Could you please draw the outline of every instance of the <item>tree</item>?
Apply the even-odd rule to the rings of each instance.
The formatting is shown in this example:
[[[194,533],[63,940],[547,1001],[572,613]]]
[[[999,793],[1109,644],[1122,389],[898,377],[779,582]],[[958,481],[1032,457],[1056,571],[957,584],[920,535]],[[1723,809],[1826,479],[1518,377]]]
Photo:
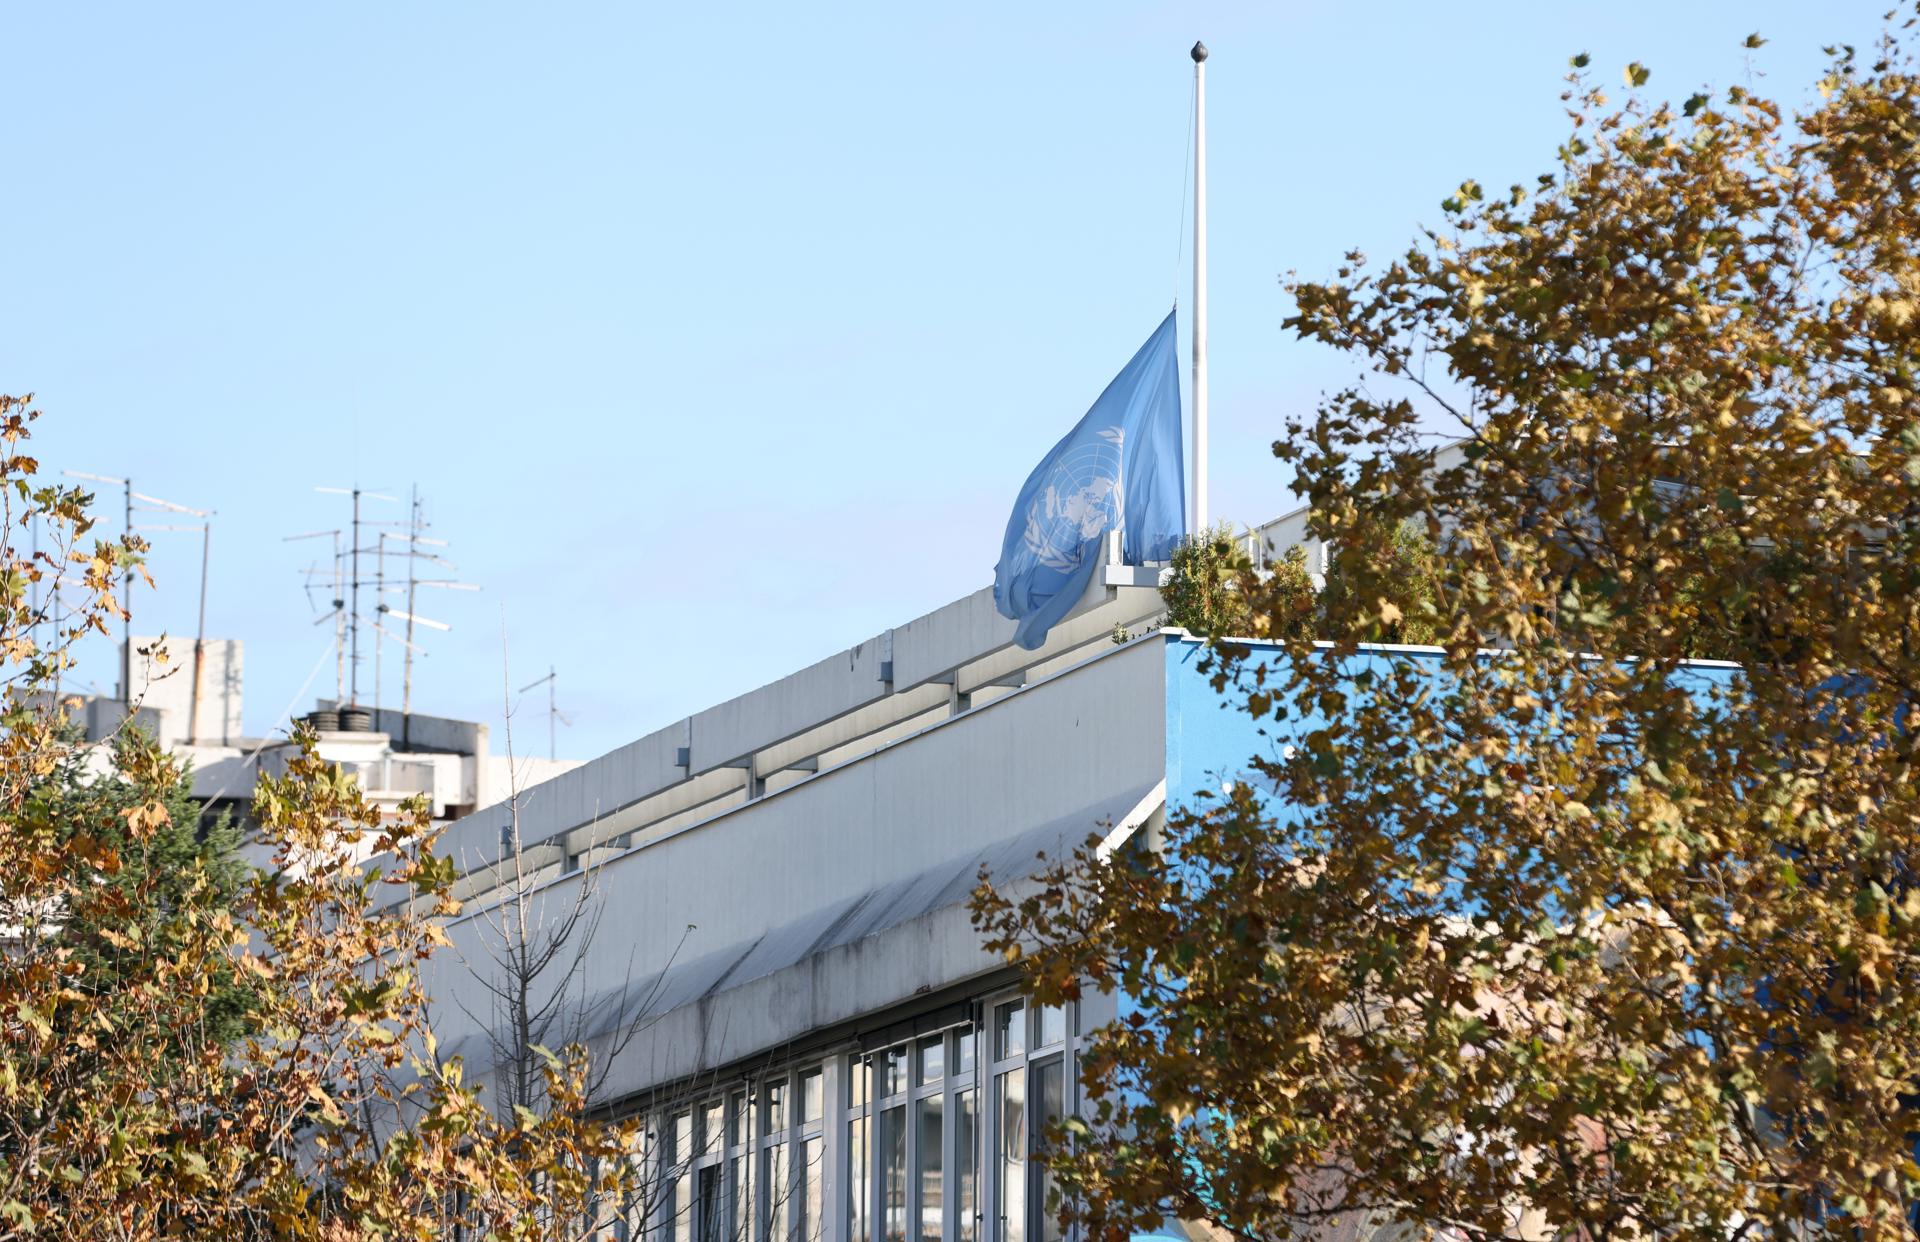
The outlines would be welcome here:
[[[435,1239],[461,1235],[564,1240],[611,1235],[625,1189],[646,1175],[646,1153],[635,1125],[589,1119],[584,1104],[588,1066],[578,1048],[542,1054],[547,1112],[494,1113],[455,1060],[440,1060],[426,1024],[420,966],[446,941],[438,922],[454,912],[452,863],[433,854],[434,831],[424,799],[386,816],[301,733],[285,775],[261,780],[252,804],[276,865],[227,893],[216,860],[186,851],[174,872],[128,860],[161,849],[183,777],[174,761],[137,733],[118,738],[115,830],[95,833],[98,807],[77,811],[57,777],[76,757],[54,686],[80,641],[122,615],[126,577],[140,571],[138,542],[93,540],[86,493],[34,483],[37,464],[21,450],[36,413],[25,398],[0,398],[0,822],[0,1238]],[[230,1043],[207,1007],[230,980],[244,993],[247,1025]],[[40,609],[32,585],[56,574],[73,579],[58,617]],[[22,552],[17,536],[30,520],[42,526],[41,550]],[[385,871],[368,868],[369,853],[386,855]],[[119,956],[95,953],[96,938]]]
[[[1232,634],[1250,636],[1246,591],[1254,576],[1250,554],[1234,536],[1230,525],[1222,525],[1181,540],[1172,553],[1166,582],[1161,587],[1162,600],[1167,606],[1166,623],[1208,637]]]
[[[610,1065],[659,1017],[655,1006],[664,971],[635,995],[631,953],[617,984],[603,977],[599,995],[588,993],[588,967],[605,906],[597,872],[589,869],[562,890],[551,886],[553,864],[540,865],[530,857],[521,832],[522,793],[514,770],[513,699],[508,678],[502,681],[509,793],[504,805],[509,819],[500,854],[489,866],[488,906],[477,914],[477,953],[467,964],[490,1003],[487,1014],[464,1009],[467,1020],[486,1035],[490,1063],[499,1087],[496,1108],[509,1112],[524,1108],[541,1114],[549,1107],[543,1049],[596,1042],[600,1055],[595,1070],[584,1080],[588,1103],[596,1106]]]
[[[1368,578],[1392,607],[1390,620],[1377,609],[1369,610],[1367,636],[1381,642],[1428,644],[1440,633],[1433,620],[1441,571],[1437,552],[1422,525],[1407,521],[1397,525],[1371,526],[1346,532],[1353,555],[1330,560],[1324,584],[1316,585],[1303,547],[1295,545],[1256,568],[1249,553],[1224,525],[1185,540],[1175,549],[1161,596],[1168,607],[1165,622],[1207,639],[1242,638],[1313,640],[1328,632],[1330,618],[1348,615],[1350,565],[1364,557]]]
[[[185,901],[194,900],[209,909],[230,908],[243,890],[247,867],[238,854],[240,834],[225,811],[203,825],[188,772],[168,769],[166,786],[146,791],[125,776],[151,744],[135,725],[109,743],[111,766],[105,773],[92,771],[79,729],[65,731],[52,771],[29,795],[34,815],[55,824],[69,838],[83,834],[118,856],[119,870],[103,882],[120,894],[140,897],[113,905],[113,922],[94,926],[69,918],[61,928],[62,943],[82,971],[78,986],[105,1001],[118,993],[133,956],[169,952],[170,923]],[[216,982],[202,1009],[206,1040],[229,1045],[245,1029],[246,993],[228,974]],[[165,812],[165,822],[148,835],[134,836],[128,830],[127,812],[152,796]]]
[[[1353,354],[1371,374],[1288,428],[1274,452],[1292,465],[1343,587],[1322,596],[1321,647],[1286,631],[1274,649],[1215,646],[1213,676],[1274,740],[1218,798],[1171,810],[1161,853],[1064,859],[1030,899],[979,895],[979,920],[1047,1002],[1089,986],[1131,993],[1140,1012],[1097,1036],[1084,1068],[1091,1115],[1052,1158],[1072,1215],[1101,1239],[1178,1215],[1254,1240],[1305,1236],[1328,1223],[1468,1238],[1904,1238],[1920,1187],[1913,1140],[1920,1048],[1920,736],[1910,725],[1920,681],[1920,90],[1911,55],[1892,35],[1870,58],[1837,48],[1816,100],[1794,113],[1742,86],[1668,107],[1642,98],[1647,69],[1627,66],[1628,101],[1613,107],[1577,56],[1566,101],[1572,125],[1553,172],[1497,195],[1468,180],[1442,206],[1448,223],[1380,269],[1354,254],[1329,282],[1294,281],[1293,332]],[[1364,533],[1413,522],[1442,550],[1433,595],[1407,604]],[[1361,659],[1360,643],[1411,621],[1430,628],[1441,653]],[[1436,462],[1432,431],[1461,436],[1461,460]],[[1738,667],[1700,668],[1699,654],[1737,657]]]

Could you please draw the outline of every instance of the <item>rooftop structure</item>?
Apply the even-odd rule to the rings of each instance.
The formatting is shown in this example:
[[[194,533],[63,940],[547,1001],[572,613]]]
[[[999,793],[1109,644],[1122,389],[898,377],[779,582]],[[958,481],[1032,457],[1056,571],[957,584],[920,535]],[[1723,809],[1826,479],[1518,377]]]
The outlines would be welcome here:
[[[1159,821],[1171,789],[1183,796],[1254,750],[1194,666],[1201,645],[1161,626],[1163,567],[1123,565],[1114,540],[1099,575],[1038,651],[1021,650],[986,589],[888,630],[768,685],[685,718],[451,826],[441,844],[457,865],[463,909],[445,928],[455,948],[427,966],[439,1046],[503,1092],[512,1038],[501,998],[503,903],[514,902],[536,926],[591,904],[589,931],[528,989],[531,1005],[567,1008],[598,1066],[596,1106],[656,1119],[677,1183],[647,1228],[687,1219],[694,1235],[738,1242],[864,1242],[880,1223],[904,1241],[1026,1242],[1051,1237],[1038,1170],[1026,1160],[1045,1118],[1076,1105],[1072,1066],[1083,1033],[1114,1016],[1113,1000],[1094,996],[1058,1012],[1026,1009],[1007,963],[983,950],[966,903],[983,870],[1012,892],[1031,882],[1042,852],[1058,854],[1097,832],[1112,846]],[[1256,551],[1306,542],[1303,510],[1247,534]],[[722,1171],[776,1149],[796,1158],[723,1192]],[[1307,543],[1310,569],[1323,568],[1321,549]]]
[[[82,697],[76,718],[90,742],[110,737],[130,714],[164,747],[192,766],[192,793],[209,811],[232,810],[243,822],[259,774],[283,771],[290,736],[248,737],[242,733],[244,651],[240,640],[206,640],[195,663],[194,640],[133,636],[125,665],[133,675],[131,703],[123,688],[115,696]],[[486,724],[414,713],[367,709],[348,722],[332,700],[322,700],[309,720],[318,726],[320,754],[355,776],[374,804],[391,811],[412,796],[427,794],[435,820],[452,822],[578,766],[578,761],[495,754]]]
[[[457,894],[465,901],[483,901],[498,882],[502,840],[517,814],[522,864],[554,877],[590,867],[748,805],[1055,677],[1116,646],[1116,635],[1155,628],[1166,609],[1158,590],[1165,568],[1120,564],[1118,537],[1109,535],[1108,562],[1068,618],[1052,630],[1044,646],[1031,652],[1013,645],[1014,623],[1000,616],[985,588],[753,691],[680,720],[523,793],[514,808],[500,804],[457,825],[441,845],[464,874]],[[1305,545],[1313,572],[1324,569],[1324,549],[1306,537],[1306,509],[1298,509],[1246,534],[1250,553],[1259,559],[1275,550]]]

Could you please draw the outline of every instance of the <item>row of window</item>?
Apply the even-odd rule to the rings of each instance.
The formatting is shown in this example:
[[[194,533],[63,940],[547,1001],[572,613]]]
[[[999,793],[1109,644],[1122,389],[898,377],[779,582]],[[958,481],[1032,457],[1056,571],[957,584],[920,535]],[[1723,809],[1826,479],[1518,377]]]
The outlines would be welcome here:
[[[1049,1176],[1033,1155],[1050,1125],[1071,1107],[1079,1031],[1068,1008],[1030,1007],[1018,998],[1002,996],[983,1005],[984,1030],[968,1022],[868,1053],[843,1055],[744,1082],[661,1119],[660,1196],[643,1213],[650,1242],[1058,1242]]]

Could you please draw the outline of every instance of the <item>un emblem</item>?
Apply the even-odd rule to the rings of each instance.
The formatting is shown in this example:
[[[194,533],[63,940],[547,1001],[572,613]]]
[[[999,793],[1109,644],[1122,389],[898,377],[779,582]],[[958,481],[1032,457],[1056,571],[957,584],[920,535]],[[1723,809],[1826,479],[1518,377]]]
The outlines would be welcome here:
[[[1046,484],[1035,492],[1027,510],[1022,544],[1039,565],[1062,572],[1076,568],[1081,562],[1084,546],[1118,524],[1121,506],[1120,485],[1124,431],[1119,427],[1108,427],[1077,443],[1056,462]]]

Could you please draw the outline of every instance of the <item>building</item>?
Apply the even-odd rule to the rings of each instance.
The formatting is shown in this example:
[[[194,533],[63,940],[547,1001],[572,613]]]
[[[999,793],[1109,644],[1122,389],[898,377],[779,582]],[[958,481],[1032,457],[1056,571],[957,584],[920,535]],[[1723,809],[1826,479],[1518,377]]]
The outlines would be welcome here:
[[[82,697],[73,715],[91,743],[112,737],[129,715],[192,770],[192,794],[209,812],[230,811],[245,825],[253,789],[260,774],[283,772],[291,736],[249,737],[242,735],[244,648],[240,640],[207,640],[195,656],[193,639],[132,637],[131,642],[132,705],[123,687],[113,696]],[[337,702],[322,699],[307,720],[319,726],[319,754],[354,775],[372,803],[390,812],[412,796],[427,795],[435,821],[451,822],[578,766],[578,761],[493,753],[488,725],[415,713],[367,709],[358,719],[343,720]],[[97,749],[93,762],[104,771],[109,757]],[[255,851],[254,862],[264,862],[263,851]]]
[[[1040,651],[1021,650],[984,589],[752,692],[683,719],[452,826],[441,844],[458,865],[463,909],[447,929],[455,947],[429,966],[439,1045],[504,1090],[507,1014],[474,964],[500,960],[501,902],[522,899],[534,919],[597,902],[591,938],[560,957],[580,964],[534,984],[538,996],[562,987],[600,1072],[594,1099],[616,1113],[645,1113],[657,1131],[668,1193],[643,1211],[673,1242],[756,1242],[793,1237],[841,1242],[1045,1242],[1055,1231],[1031,1149],[1046,1120],[1073,1108],[1080,1038],[1114,1012],[1097,996],[1065,1011],[1029,1011],[1005,962],[983,951],[966,907],[981,870],[1014,889],[1038,870],[1039,853],[1061,854],[1097,831],[1113,845],[1159,821],[1166,805],[1237,767],[1259,746],[1243,714],[1228,713],[1195,666],[1202,647],[1183,632],[1160,630],[1159,569],[1122,565],[1112,543],[1107,566]],[[1304,540],[1304,512],[1249,535],[1260,545],[1285,548]]]

